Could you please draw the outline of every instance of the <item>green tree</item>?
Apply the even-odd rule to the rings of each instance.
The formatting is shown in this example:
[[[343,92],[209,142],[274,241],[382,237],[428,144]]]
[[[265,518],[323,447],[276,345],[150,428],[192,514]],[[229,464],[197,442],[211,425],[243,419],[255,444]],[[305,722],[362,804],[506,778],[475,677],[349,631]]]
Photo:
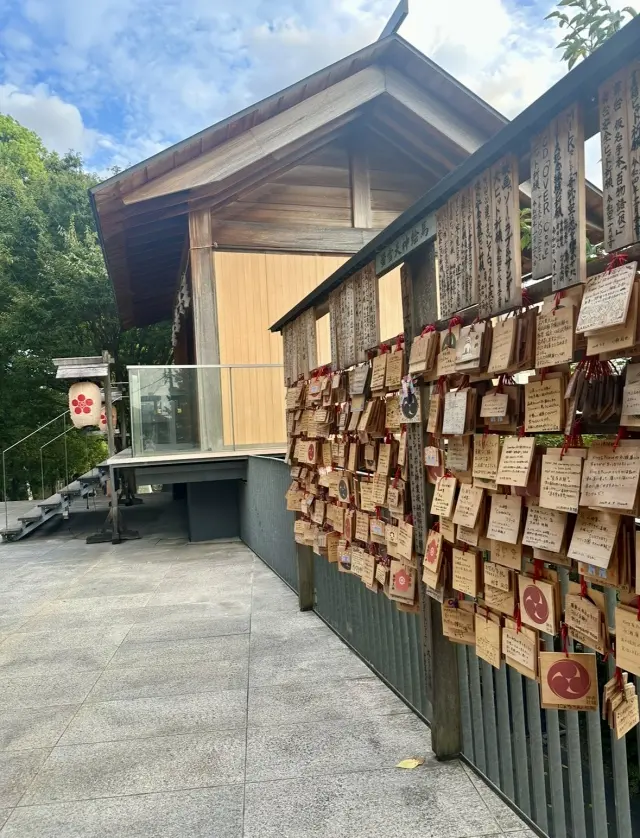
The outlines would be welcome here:
[[[562,59],[568,63],[570,70],[578,60],[585,58],[593,52],[624,25],[629,19],[635,17],[637,13],[630,5],[619,11],[614,11],[606,0],[559,0],[558,8],[549,14],[545,19],[557,19],[559,28],[568,30],[556,48],[563,50]]]
[[[97,179],[84,170],[81,158],[73,153],[62,156],[47,151],[37,136],[6,115],[0,115],[0,315],[0,451],[66,409],[68,383],[56,381],[52,357],[99,354],[103,349],[109,350],[116,362],[116,380],[125,380],[127,364],[146,363],[166,363],[170,357],[170,325],[165,323],[142,329],[122,330],[94,225],[87,190]],[[26,497],[28,484],[37,496],[41,492],[39,446],[62,431],[61,421],[8,454],[9,498]],[[83,472],[105,455],[104,441],[71,431],[67,438],[70,473]],[[62,439],[45,449],[45,481],[48,490],[62,474],[63,444]]]

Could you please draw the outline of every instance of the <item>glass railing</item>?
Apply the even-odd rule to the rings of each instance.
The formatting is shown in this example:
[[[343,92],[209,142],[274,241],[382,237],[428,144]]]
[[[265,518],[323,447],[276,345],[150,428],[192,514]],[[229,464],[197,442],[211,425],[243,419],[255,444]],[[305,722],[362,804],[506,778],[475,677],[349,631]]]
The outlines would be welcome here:
[[[136,457],[169,454],[219,452],[258,449],[283,448],[286,442],[283,371],[282,365],[256,365],[150,366],[128,366],[130,391],[132,456]]]

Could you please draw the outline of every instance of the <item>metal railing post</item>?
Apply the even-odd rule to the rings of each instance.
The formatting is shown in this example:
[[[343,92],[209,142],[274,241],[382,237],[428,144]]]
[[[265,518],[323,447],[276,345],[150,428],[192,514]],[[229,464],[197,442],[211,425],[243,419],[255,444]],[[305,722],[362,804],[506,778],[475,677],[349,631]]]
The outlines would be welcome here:
[[[234,416],[233,395],[233,377],[232,370],[233,369],[229,368],[229,382],[230,404],[230,416],[231,420],[232,440],[232,447],[234,451],[236,450],[235,437],[235,420]]]
[[[16,447],[42,430],[58,420],[69,412],[68,409],[48,422],[40,426],[32,432],[6,448],[2,452],[3,491],[4,497],[5,521],[5,528],[8,528],[8,501],[6,479],[6,465],[5,456],[8,452]]]
[[[64,447],[65,469],[65,485],[68,486],[69,484],[69,477],[68,458],[67,439],[66,435],[67,431],[66,426],[66,414],[63,418],[63,437]]]

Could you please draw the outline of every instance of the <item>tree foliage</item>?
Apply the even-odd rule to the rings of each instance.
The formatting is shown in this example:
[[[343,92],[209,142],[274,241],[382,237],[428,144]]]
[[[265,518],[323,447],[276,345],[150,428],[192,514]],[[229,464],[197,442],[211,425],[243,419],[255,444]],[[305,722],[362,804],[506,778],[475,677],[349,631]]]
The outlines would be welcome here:
[[[85,171],[80,157],[72,153],[62,156],[47,151],[37,136],[6,115],[0,116],[0,451],[67,408],[67,383],[55,381],[54,357],[100,354],[106,348],[116,360],[116,380],[125,380],[127,364],[168,362],[170,351],[170,325],[161,324],[145,329],[122,330],[98,240],[87,192],[97,179]],[[39,446],[62,431],[62,420],[7,454],[10,499],[26,497],[28,483],[35,495],[40,493]],[[104,444],[94,437],[86,438],[73,431],[67,436],[70,474],[85,471],[104,455]],[[62,440],[44,449],[48,466],[44,478],[49,487],[61,474]]]
[[[628,6],[619,11],[614,11],[606,0],[559,0],[558,8],[549,14],[545,19],[555,19],[562,30],[567,31],[557,47],[563,51],[562,59],[567,62],[570,70],[580,59],[586,58],[615,33],[631,18],[635,17],[637,13],[633,7]]]

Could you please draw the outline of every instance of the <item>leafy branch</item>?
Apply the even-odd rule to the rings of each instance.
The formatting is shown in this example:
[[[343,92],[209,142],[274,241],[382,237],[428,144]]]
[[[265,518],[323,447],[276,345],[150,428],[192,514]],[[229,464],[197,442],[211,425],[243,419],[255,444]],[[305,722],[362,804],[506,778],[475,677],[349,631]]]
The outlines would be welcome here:
[[[612,9],[610,3],[605,0],[559,0],[558,8],[546,16],[546,20],[554,19],[558,21],[559,29],[568,30],[556,48],[563,50],[562,59],[567,62],[570,70],[578,60],[585,58],[591,54],[626,23],[630,19],[636,17],[637,13],[633,7],[627,6],[620,11]],[[569,14],[560,9],[570,9]]]

